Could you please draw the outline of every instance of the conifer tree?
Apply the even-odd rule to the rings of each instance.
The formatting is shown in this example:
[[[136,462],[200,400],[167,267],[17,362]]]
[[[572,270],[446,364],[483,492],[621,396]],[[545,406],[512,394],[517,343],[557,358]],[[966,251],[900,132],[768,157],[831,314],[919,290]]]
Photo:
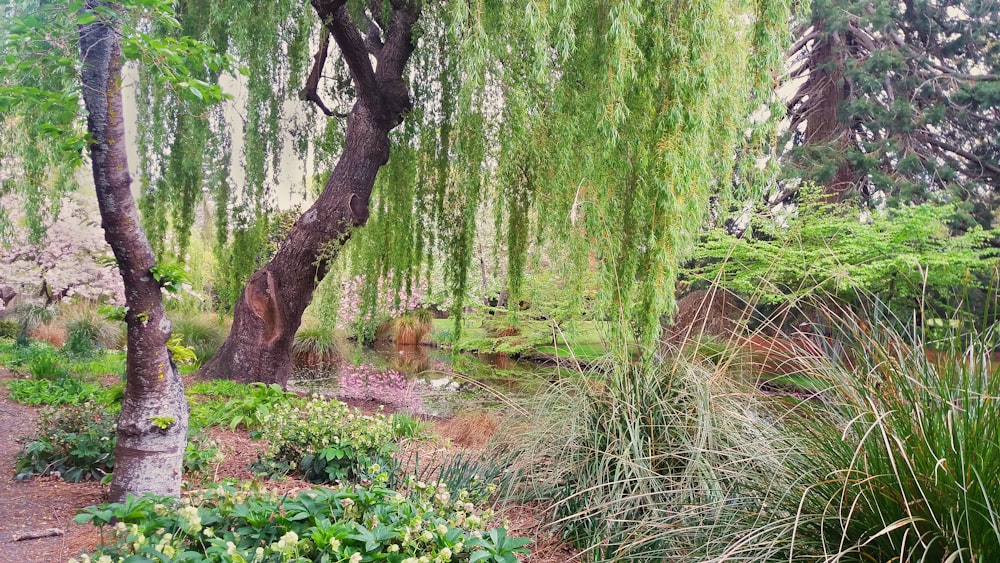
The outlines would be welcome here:
[[[1000,184],[1000,10],[996,2],[962,1],[814,0],[808,17],[800,23],[791,52],[792,79],[799,82],[787,108],[796,147],[786,157],[786,172],[815,182],[836,199],[855,195],[866,201],[885,196],[890,205],[942,201],[957,205],[953,228],[964,229],[977,223],[990,227],[996,191]]]

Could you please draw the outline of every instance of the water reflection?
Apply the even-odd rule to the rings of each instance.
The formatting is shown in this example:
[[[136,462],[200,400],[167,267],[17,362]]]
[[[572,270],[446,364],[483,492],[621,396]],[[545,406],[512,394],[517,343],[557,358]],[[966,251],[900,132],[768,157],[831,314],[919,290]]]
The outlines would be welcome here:
[[[416,345],[382,344],[371,350],[352,343],[343,348],[344,357],[324,365],[297,369],[289,384],[292,389],[329,394],[345,400],[374,401],[398,410],[443,417],[451,416],[460,409],[496,403],[499,397],[535,387],[540,379],[550,376],[551,369],[524,362],[518,362],[504,355],[475,356],[467,354],[458,355],[453,363],[450,354],[437,349]]]

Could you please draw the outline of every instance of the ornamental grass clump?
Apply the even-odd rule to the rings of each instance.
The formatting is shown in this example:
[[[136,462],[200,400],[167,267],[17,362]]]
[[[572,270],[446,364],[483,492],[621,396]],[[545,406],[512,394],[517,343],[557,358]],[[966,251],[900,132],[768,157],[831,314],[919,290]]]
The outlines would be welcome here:
[[[797,446],[797,454],[786,459],[788,475],[802,475],[796,484],[796,497],[786,497],[778,510],[788,516],[771,520],[787,529],[788,551],[798,559],[813,555],[828,561],[1000,561],[1000,435],[1000,419],[997,408],[1000,386],[991,357],[993,330],[981,335],[959,335],[937,350],[928,347],[917,330],[908,334],[863,322],[844,322],[856,370],[831,370],[820,402],[807,402],[790,414],[784,427]]]
[[[225,340],[228,330],[224,323],[220,321],[217,315],[184,311],[170,314],[174,333],[182,335],[182,345],[192,348],[197,360],[198,365],[205,363],[216,353]]]
[[[294,472],[313,482],[330,483],[353,478],[359,470],[389,455],[393,449],[394,430],[391,419],[383,414],[365,415],[337,400],[324,400],[315,396],[306,401],[280,404],[271,410],[270,414],[262,418],[259,436],[267,441],[268,445],[252,468],[258,474],[278,476]]]
[[[633,365],[599,377],[560,381],[542,395],[526,423],[525,437],[516,438],[514,448],[519,455],[512,465],[520,474],[510,480],[514,498],[550,503],[556,528],[595,561],[694,561],[693,554],[712,538],[720,509],[743,510],[759,502],[739,489],[743,474],[780,475],[781,434],[771,421],[756,410],[757,397],[740,382],[722,378],[713,365],[679,361],[658,364],[644,370]]]
[[[595,559],[603,561],[1000,561],[1000,417],[996,416],[1000,385],[991,354],[994,333],[955,336],[934,350],[925,345],[921,332],[830,313],[841,349],[828,358],[812,354],[797,359],[811,392],[765,391],[754,386],[736,360],[716,364],[683,357],[663,361],[655,369],[608,375],[605,382],[563,382],[551,389],[534,415],[534,439],[520,445],[518,495],[551,503],[558,527]]]
[[[515,554],[526,552],[527,539],[508,537],[504,528],[487,528],[493,513],[476,508],[461,490],[453,494],[434,483],[411,482],[405,491],[399,492],[384,487],[388,476],[375,465],[367,468],[376,475],[371,484],[315,489],[286,497],[251,484],[225,483],[181,499],[157,497],[129,497],[126,502],[85,508],[74,521],[112,529],[111,540],[92,553],[81,556],[82,562],[97,561],[103,556],[130,561],[239,561],[254,563],[285,561],[350,562],[387,561],[391,563],[503,561],[515,561]]]
[[[322,368],[331,366],[337,362],[341,357],[335,334],[330,328],[321,326],[301,327],[296,334],[293,344],[293,357],[296,367]]]

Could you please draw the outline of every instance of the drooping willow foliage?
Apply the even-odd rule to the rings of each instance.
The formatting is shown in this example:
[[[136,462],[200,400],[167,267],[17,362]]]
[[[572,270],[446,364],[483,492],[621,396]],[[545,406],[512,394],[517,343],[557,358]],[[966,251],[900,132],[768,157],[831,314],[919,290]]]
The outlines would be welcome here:
[[[61,33],[72,34],[76,29],[67,21],[50,15],[43,9],[44,1],[25,2],[24,11],[33,15],[26,21],[17,19],[19,8],[11,3],[0,4],[0,45],[7,54],[13,44],[19,47],[19,60],[4,66],[0,76],[0,196],[12,194],[20,197],[25,207],[24,220],[33,243],[43,236],[45,219],[56,215],[61,197],[75,186],[72,169],[82,163],[81,154],[84,147],[84,132],[78,120],[80,100],[78,93],[64,89],[64,84],[77,80],[78,53],[74,52],[73,43],[61,39]],[[0,243],[14,227],[8,209],[0,204]],[[41,65],[50,70],[42,75],[34,71]],[[44,25],[48,33],[40,31]]]
[[[623,0],[615,3],[590,0],[445,0],[423,2],[408,78],[414,108],[392,134],[392,155],[378,177],[368,225],[354,234],[340,263],[349,275],[364,274],[368,283],[362,310],[376,311],[379,280],[404,293],[440,271],[459,319],[470,282],[470,263],[478,227],[493,216],[498,246],[505,249],[512,300],[518,296],[532,242],[543,241],[581,271],[597,263],[601,288],[597,307],[621,342],[635,338],[647,350],[658,335],[661,316],[672,308],[677,262],[689,252],[694,236],[703,223],[710,194],[730,191],[738,149],[746,144],[751,112],[769,104],[773,70],[780,64],[788,18],[788,0]],[[233,150],[240,131],[230,135],[232,117],[188,97],[182,101],[151,72],[140,71],[142,182],[146,228],[163,240],[173,231],[173,251],[182,255],[200,196],[207,193],[214,207],[221,269],[228,278],[225,299],[233,300],[246,276],[266,259],[259,251],[270,231],[283,136],[290,133],[295,151],[323,176],[336,161],[343,137],[343,118],[354,98],[345,66],[332,46],[319,93],[336,114],[329,118],[314,108],[293,112],[319,38],[319,24],[307,2],[286,0],[263,3],[209,0],[176,1],[181,28],[168,30],[176,37],[193,36],[236,58],[245,70],[236,80],[247,93],[231,110],[243,118],[242,150]],[[212,82],[226,77],[206,67],[195,79]],[[371,3],[352,0],[349,9],[360,18]],[[243,168],[244,186],[236,185],[231,171]]]

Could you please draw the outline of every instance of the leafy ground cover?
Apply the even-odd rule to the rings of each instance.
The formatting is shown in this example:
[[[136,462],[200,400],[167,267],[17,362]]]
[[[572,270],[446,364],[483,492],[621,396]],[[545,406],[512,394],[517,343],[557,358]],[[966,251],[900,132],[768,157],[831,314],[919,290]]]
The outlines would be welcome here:
[[[426,438],[434,426],[412,416],[357,412],[338,402],[298,397],[267,386],[243,386],[227,382],[189,383],[193,428],[202,432],[191,439],[186,466],[187,480],[197,487],[178,505],[147,499],[130,506],[100,506],[93,502],[103,493],[99,478],[112,469],[110,454],[113,444],[113,409],[106,403],[45,407],[31,440],[22,440],[18,467],[23,476],[50,475],[17,482],[21,499],[30,496],[29,490],[79,480],[90,494],[75,498],[72,490],[62,493],[57,501],[68,507],[92,505],[80,519],[102,525],[109,510],[128,528],[106,526],[96,536],[89,525],[66,526],[70,514],[65,509],[58,525],[71,531],[55,548],[44,540],[23,544],[26,560],[63,560],[81,552],[117,554],[114,559],[135,554],[188,554],[201,549],[203,560],[233,560],[233,552],[252,562],[262,547],[265,561],[294,553],[310,560],[348,560],[362,548],[369,552],[383,547],[388,561],[417,561],[428,555],[435,560],[510,561],[525,550],[526,539],[516,539],[521,533],[508,533],[489,509],[497,487],[487,485],[498,473],[459,455],[457,464],[446,461],[455,456],[443,438]],[[307,487],[302,457],[323,455],[309,439],[319,436],[321,425],[357,421],[341,434],[335,476],[343,483],[324,490]],[[285,459],[299,459],[287,464],[279,480],[254,478],[246,468],[256,450],[256,461],[274,459],[279,452],[269,440],[251,441],[251,432],[280,442],[287,429],[285,444],[294,443],[300,449],[284,448]],[[255,541],[247,531],[247,505],[256,506],[271,516],[283,512],[284,517],[261,528]],[[414,449],[446,452],[439,464],[420,467],[404,460],[419,456]],[[99,389],[116,378],[81,375],[78,380]],[[16,403],[4,393],[1,404],[29,411],[33,421],[37,409]],[[8,383],[31,373],[20,365],[17,372],[4,371]],[[504,511],[534,526],[539,519]],[[405,437],[398,461],[388,456]],[[0,353],[13,354],[8,342],[0,341]],[[15,462],[12,450],[7,470],[13,475]],[[329,501],[323,511],[316,504],[321,496]],[[200,519],[201,528],[192,534],[192,523]],[[226,477],[242,479],[245,484],[225,481]],[[332,481],[330,472],[316,481]],[[236,499],[247,501],[237,510]],[[184,508],[197,505],[197,513]],[[299,517],[309,511],[311,520]],[[232,525],[227,533],[223,519]],[[484,481],[472,473],[488,476]],[[300,512],[287,512],[298,505]]]

